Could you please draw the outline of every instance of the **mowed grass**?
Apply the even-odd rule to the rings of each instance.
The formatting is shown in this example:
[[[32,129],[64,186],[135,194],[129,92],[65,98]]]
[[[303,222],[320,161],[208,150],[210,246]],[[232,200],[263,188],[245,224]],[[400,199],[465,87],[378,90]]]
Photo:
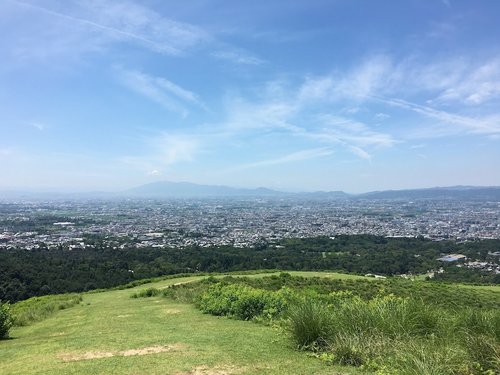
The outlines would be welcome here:
[[[149,287],[163,288],[169,285],[199,280],[204,277],[194,276],[161,281],[129,289],[85,294],[81,304],[66,310],[59,311],[47,319],[29,326],[11,329],[11,339],[0,341],[0,374],[176,374],[180,375],[281,374],[352,374],[361,373],[351,368],[335,368],[296,350],[290,340],[281,332],[263,325],[202,314],[191,305],[177,303],[165,298],[134,299],[129,297],[133,292]],[[322,276],[321,272],[307,273],[299,272],[301,276]],[[251,277],[270,276],[267,273]],[[336,275],[329,273],[329,278]]]

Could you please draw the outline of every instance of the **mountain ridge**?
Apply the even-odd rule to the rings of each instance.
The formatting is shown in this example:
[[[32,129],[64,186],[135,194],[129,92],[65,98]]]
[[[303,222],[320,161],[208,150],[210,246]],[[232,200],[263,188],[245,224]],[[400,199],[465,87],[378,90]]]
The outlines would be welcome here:
[[[6,190],[0,191],[0,199],[100,199],[143,198],[158,199],[181,198],[202,198],[206,197],[223,198],[251,197],[274,198],[332,199],[337,200],[367,199],[394,200],[437,199],[466,200],[500,201],[500,186],[471,186],[459,185],[455,186],[408,189],[400,189],[373,191],[357,194],[352,194],[341,191],[284,192],[263,187],[253,188],[241,188],[219,185],[198,184],[189,182],[158,181],[115,192],[102,192],[96,191],[90,192],[66,193]]]

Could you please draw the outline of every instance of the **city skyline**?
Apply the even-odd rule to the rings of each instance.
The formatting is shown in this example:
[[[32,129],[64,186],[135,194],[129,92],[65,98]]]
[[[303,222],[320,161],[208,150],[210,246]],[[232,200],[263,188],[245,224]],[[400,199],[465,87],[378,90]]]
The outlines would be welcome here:
[[[351,193],[379,190],[465,185],[500,186],[500,130],[500,27],[496,19],[500,5],[494,1],[405,1],[397,2],[327,1],[226,2],[197,0],[184,4],[168,1],[27,1],[8,0],[0,4],[0,44],[3,63],[0,68],[0,189],[30,189],[63,191],[118,190],[163,180],[252,188],[262,187],[286,191],[342,190]]]

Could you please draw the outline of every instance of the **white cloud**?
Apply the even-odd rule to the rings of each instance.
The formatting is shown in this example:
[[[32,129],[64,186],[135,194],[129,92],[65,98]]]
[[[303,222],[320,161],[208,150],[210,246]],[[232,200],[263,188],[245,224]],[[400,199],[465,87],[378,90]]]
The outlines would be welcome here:
[[[464,70],[461,76],[456,78],[455,82],[445,89],[435,100],[439,102],[451,102],[455,101],[471,105],[478,105],[500,97],[500,58],[496,58],[483,64],[477,65],[470,64],[469,68]]]
[[[291,87],[285,82],[281,86],[287,86],[289,90],[282,90],[278,82],[273,81],[272,90],[262,90],[262,96],[259,101],[246,100],[233,94],[228,102],[228,117],[224,126],[237,134],[244,132],[251,133],[255,132],[278,133],[286,137],[302,138],[308,141],[314,141],[330,145],[340,145],[359,157],[369,160],[371,156],[365,148],[390,147],[397,143],[392,135],[381,132],[373,131],[364,123],[328,113],[328,111],[345,113],[345,107],[341,107],[336,111],[331,109],[337,95],[331,93],[335,90],[335,81],[330,77],[309,78],[297,88]],[[279,92],[279,96],[271,95],[275,92]],[[353,116],[359,111],[352,111]],[[284,95],[284,92],[288,92],[288,96]]]
[[[447,104],[459,103],[476,106],[500,98],[500,56],[496,56],[486,60],[473,59],[469,57],[456,56],[428,61],[423,61],[415,57],[402,60],[397,63],[388,55],[377,55],[369,58],[347,71],[334,73],[317,77],[308,77],[299,89],[298,99],[307,102],[322,100],[348,100],[354,103],[365,100],[370,100],[370,96],[395,96],[406,97],[416,95],[426,95],[430,103]]]
[[[335,140],[360,147],[372,146],[379,147],[390,147],[397,143],[397,142],[391,135],[370,130],[368,126],[363,123],[346,118],[330,115],[319,115],[320,120],[326,127],[320,133],[316,133],[316,136],[320,138]]]
[[[151,176],[156,176],[161,175],[166,168],[169,168],[181,163],[195,161],[196,157],[199,153],[201,148],[201,143],[198,137],[185,134],[176,134],[162,133],[155,137],[143,140],[149,150],[141,155],[127,156],[120,157],[118,161],[132,169]]]
[[[370,154],[360,147],[351,145],[350,144],[349,148],[353,153],[366,160],[371,161],[372,156]]]
[[[5,57],[9,57],[11,66],[19,66],[21,62],[30,65],[33,61],[62,64],[69,62],[81,62],[83,55],[106,52],[110,49],[123,43],[136,45],[155,53],[170,56],[185,56],[191,53],[201,51],[215,58],[229,61],[236,64],[260,65],[265,62],[251,53],[222,41],[202,28],[196,25],[171,19],[138,1],[76,0],[61,1],[55,0],[47,0],[43,2],[9,0],[0,5],[0,9],[9,14],[11,19],[22,18],[23,22],[22,28],[15,24],[0,26],[0,31],[11,36],[5,39],[11,41],[2,47]]]
[[[227,102],[227,119],[225,123],[225,127],[230,130],[237,131],[241,131],[250,129],[271,130],[284,129],[293,130],[294,126],[289,123],[289,119],[301,109],[284,100],[280,101],[251,102],[240,97],[231,97]]]
[[[411,149],[417,149],[424,148],[425,146],[425,144],[418,144],[410,146]]]
[[[345,74],[335,81],[333,92],[335,98],[351,98],[361,100],[380,91],[384,91],[392,85],[394,67],[389,57],[384,55],[378,55],[370,58],[361,64]]]
[[[272,165],[276,165],[295,162],[323,157],[328,156],[333,154],[333,150],[326,148],[318,148],[312,149],[303,150],[295,152],[279,157],[275,158],[242,165],[233,169],[237,170],[256,168],[268,166]]]
[[[331,97],[332,91],[334,85],[334,81],[332,77],[328,76],[324,77],[318,77],[314,78],[308,77],[299,89],[298,100],[306,102],[320,100],[327,100]]]
[[[26,124],[40,131],[43,131],[46,127],[46,125],[42,123],[34,121],[30,121],[32,122],[27,122]]]
[[[178,135],[164,134],[153,142],[157,148],[158,154],[158,161],[167,166],[169,166],[179,162],[189,161],[193,161],[195,156],[199,150],[199,141],[193,137],[190,137],[182,135]]]
[[[457,125],[461,128],[455,130],[455,132],[460,130],[478,134],[493,134],[500,133],[500,116],[473,118],[435,109],[429,106],[425,106],[399,99],[388,99],[379,97],[378,100],[388,104],[406,109],[447,124]]]
[[[211,39],[204,31],[192,25],[173,21],[146,7],[129,1],[113,2],[101,0],[64,2],[64,6],[60,3],[50,3],[46,6],[15,0],[10,1],[17,4],[20,10],[36,12],[50,18],[44,19],[37,18],[37,23],[46,25],[56,38],[45,40],[42,47],[57,51],[50,45],[56,45],[65,39],[68,31],[75,39],[79,38],[84,41],[83,45],[94,44],[97,49],[109,44],[121,41],[137,43],[153,51],[169,55],[181,55],[185,50]],[[72,51],[80,49],[82,44],[76,44],[72,46]],[[61,22],[51,22],[53,18]],[[67,48],[71,47],[63,43]]]
[[[230,61],[234,63],[246,65],[261,65],[265,61],[252,55],[245,51],[239,50],[227,50],[223,50],[214,52],[210,55],[218,59],[226,60]]]
[[[391,117],[389,114],[383,113],[376,113],[375,116],[377,119],[381,119],[382,120],[387,119]]]
[[[118,80],[127,87],[157,103],[169,110],[177,113],[184,117],[188,115],[189,112],[185,105],[193,105],[205,109],[205,105],[201,101],[196,94],[164,78],[151,76],[141,72],[132,70],[125,70],[121,68],[116,68]]]

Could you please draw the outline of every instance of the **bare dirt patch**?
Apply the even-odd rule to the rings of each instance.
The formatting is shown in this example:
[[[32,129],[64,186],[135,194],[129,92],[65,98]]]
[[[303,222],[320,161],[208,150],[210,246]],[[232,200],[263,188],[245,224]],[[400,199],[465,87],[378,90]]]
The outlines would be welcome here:
[[[59,358],[66,362],[97,359],[102,358],[114,357],[114,353],[112,352],[85,352],[87,353],[79,354],[63,353],[59,355]]]
[[[148,347],[140,349],[132,349],[120,352],[120,355],[125,356],[144,355],[153,354],[172,351],[176,350],[176,347],[173,345],[169,345],[165,346],[156,346]]]
[[[50,337],[54,337],[65,336],[66,334],[66,332],[56,332],[58,333],[54,333],[50,335],[48,336]]]
[[[164,312],[168,315],[179,314],[181,311],[178,309],[168,308],[170,309],[165,309]]]
[[[220,366],[211,368],[209,367],[202,366],[191,369],[189,372],[181,372],[174,375],[234,375],[242,373],[243,369],[233,366]]]
[[[172,345],[160,345],[149,347],[119,351],[102,352],[98,351],[94,352],[87,352],[82,354],[78,353],[62,353],[57,356],[63,361],[67,362],[96,359],[103,358],[107,358],[117,356],[123,356],[125,357],[139,355],[145,355],[161,353],[174,351],[183,349],[182,345],[174,344]]]

